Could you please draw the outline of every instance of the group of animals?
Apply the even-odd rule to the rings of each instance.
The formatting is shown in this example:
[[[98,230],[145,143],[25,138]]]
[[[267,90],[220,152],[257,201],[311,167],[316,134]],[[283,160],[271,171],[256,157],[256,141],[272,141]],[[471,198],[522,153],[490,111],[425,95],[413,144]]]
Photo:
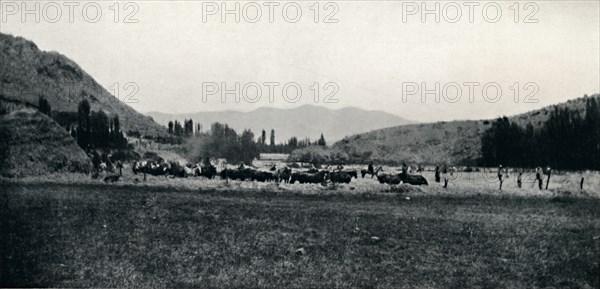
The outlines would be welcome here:
[[[427,180],[421,175],[416,175],[405,173],[406,172],[392,174],[382,173],[379,172],[384,170],[381,166],[377,170],[373,171],[365,170],[366,169],[361,170],[361,174],[363,178],[368,174],[370,174],[372,179],[375,176],[379,182],[383,184],[383,183],[392,185],[396,185],[402,183],[414,185],[428,185]]]
[[[337,183],[349,183],[354,179],[358,179],[358,172],[354,170],[319,170],[314,168],[304,171],[292,171],[288,166],[278,169],[274,165],[269,171],[259,170],[251,167],[241,166],[235,169],[227,168],[217,173],[216,166],[210,165],[190,164],[183,166],[175,162],[157,162],[150,161],[146,162],[137,162],[133,164],[132,169],[135,174],[143,173],[158,176],[162,175],[176,177],[181,177],[202,176],[211,179],[218,175],[221,179],[230,180],[246,180],[262,182],[306,183],[321,184],[328,182]],[[392,174],[380,173],[384,169],[380,166],[376,171],[370,170],[361,170],[361,174],[362,178],[370,174],[371,178],[376,177],[379,183],[383,183],[393,185],[404,183],[415,185],[428,185],[427,181],[422,175],[413,175],[401,173],[397,174]]]
[[[176,162],[168,162],[143,161],[141,162],[135,162],[132,167],[133,174],[146,173],[155,176],[161,176],[161,175],[177,177],[202,176],[212,179],[217,173],[216,167],[210,165],[190,164],[183,166]]]

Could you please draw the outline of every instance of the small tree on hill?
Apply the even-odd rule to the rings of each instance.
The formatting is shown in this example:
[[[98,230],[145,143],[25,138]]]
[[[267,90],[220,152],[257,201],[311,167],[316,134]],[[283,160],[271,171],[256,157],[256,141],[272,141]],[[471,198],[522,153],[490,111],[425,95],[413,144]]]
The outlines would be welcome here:
[[[317,143],[318,145],[322,146],[326,146],[326,142],[324,138],[324,136],[325,135],[321,134],[320,138]]]
[[[40,112],[49,116],[51,115],[51,107],[48,101],[42,96],[41,95],[38,99],[38,108]]]
[[[169,134],[173,134],[174,132],[174,125],[173,121],[169,121],[168,126],[168,132]]]

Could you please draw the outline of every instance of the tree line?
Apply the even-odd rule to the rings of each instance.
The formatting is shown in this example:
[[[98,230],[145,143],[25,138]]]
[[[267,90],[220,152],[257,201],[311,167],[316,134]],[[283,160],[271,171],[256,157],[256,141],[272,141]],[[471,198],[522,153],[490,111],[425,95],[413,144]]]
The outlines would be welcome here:
[[[121,131],[119,118],[116,114],[112,117],[109,117],[103,110],[95,111],[91,111],[89,102],[84,99],[78,104],[77,119],[77,127],[71,129],[71,135],[76,139],[79,146],[85,149],[92,149],[96,148],[109,149],[127,148],[127,140]]]
[[[177,136],[191,136],[195,134],[194,129],[193,121],[191,119],[187,120],[186,118],[183,125],[176,120],[174,121],[169,121],[168,126],[168,133]],[[196,133],[201,133],[201,125],[198,125]]]
[[[311,145],[321,145],[325,146],[325,140],[323,135],[318,141],[311,143],[309,139],[299,141],[295,136],[285,143],[275,144],[275,130],[271,130],[269,141],[267,141],[267,134],[265,130],[255,139],[254,133],[249,129],[245,129],[240,135],[226,124],[217,123],[211,125],[210,131],[204,133],[200,131],[188,133],[195,136],[187,139],[184,149],[185,153],[190,161],[197,162],[206,158],[225,158],[228,162],[237,163],[242,162],[246,164],[251,164],[253,160],[259,157],[261,153],[291,153],[293,150]],[[191,121],[186,120],[187,123],[191,123]],[[173,123],[175,128],[175,121]]]
[[[297,149],[307,147],[313,145],[326,146],[326,141],[323,134],[321,134],[320,138],[313,142],[308,138],[299,140],[297,137],[291,137],[288,141],[277,144],[275,142],[275,130],[271,129],[269,136],[267,138],[267,131],[263,129],[260,136],[259,135],[254,142],[254,135],[251,130],[246,130],[250,133],[252,133],[252,144],[248,143],[250,145],[258,151],[258,153],[284,153],[288,154]],[[213,133],[213,129],[217,129],[222,130],[224,126],[228,132],[235,131],[226,124],[215,123],[211,127],[210,133],[202,133],[202,125],[198,123],[195,127],[192,119],[185,119],[183,124],[176,120],[168,122],[167,129],[169,134],[176,137],[184,137],[201,136],[205,138]],[[220,138],[221,141],[225,140]]]
[[[596,97],[586,98],[585,109],[583,113],[575,109],[555,107],[547,119],[540,127],[536,128],[530,123],[523,127],[511,121],[505,117],[497,119],[487,131],[482,135],[482,165],[489,166],[496,166],[500,164],[508,166],[525,167],[549,166],[553,168],[573,170],[594,169],[600,169],[600,110]]]
[[[127,140],[121,130],[119,116],[115,114],[114,116],[110,117],[102,110],[96,111],[91,111],[90,103],[84,99],[78,105],[78,110],[76,113],[68,112],[53,112],[49,103],[43,96],[38,97],[38,110],[54,119],[58,124],[62,126],[75,138],[78,145],[85,150],[92,149],[116,149],[127,148]]]
[[[237,163],[242,162],[246,164],[251,164],[254,159],[260,154],[254,141],[254,134],[249,130],[244,130],[240,136],[236,131],[225,124],[217,123],[212,124],[210,132],[204,133],[200,132],[194,137],[188,138],[184,146],[184,150],[188,158],[194,162],[198,162],[206,158],[224,158],[230,162]]]
[[[271,129],[269,140],[269,143],[267,143],[266,131],[262,130],[262,135],[258,138],[257,143],[258,148],[261,153],[284,153],[288,154],[297,149],[306,147],[312,145],[317,145],[326,146],[326,142],[322,133],[320,139],[312,143],[308,137],[303,140],[298,140],[298,138],[294,136],[285,142],[279,144],[275,144],[275,130]]]

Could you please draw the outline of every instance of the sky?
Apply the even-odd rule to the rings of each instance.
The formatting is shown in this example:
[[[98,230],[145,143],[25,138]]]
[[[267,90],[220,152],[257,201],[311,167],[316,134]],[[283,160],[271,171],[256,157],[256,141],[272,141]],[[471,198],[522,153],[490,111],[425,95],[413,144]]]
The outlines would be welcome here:
[[[139,1],[121,2],[107,1],[69,2],[0,1],[0,31],[32,40],[43,50],[60,52],[76,62],[102,85],[138,111],[145,112],[185,113],[201,111],[237,110],[247,111],[262,107],[293,108],[307,103],[334,109],[351,106],[369,110],[382,110],[411,120],[423,122],[463,119],[482,119],[516,114],[600,92],[600,1],[520,1],[517,6],[513,1],[333,1],[185,1]]]

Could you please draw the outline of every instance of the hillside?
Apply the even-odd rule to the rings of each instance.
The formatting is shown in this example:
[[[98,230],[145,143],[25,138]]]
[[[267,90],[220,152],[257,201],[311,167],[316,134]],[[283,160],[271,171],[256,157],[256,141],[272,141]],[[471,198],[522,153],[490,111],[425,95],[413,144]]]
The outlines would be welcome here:
[[[248,112],[230,111],[208,112],[201,112],[186,114],[168,114],[157,112],[146,113],[159,123],[165,125],[172,120],[178,120],[182,123],[184,119],[191,119],[196,123],[202,123],[204,130],[209,130],[212,123],[217,122],[225,123],[237,131],[250,128],[257,137],[263,129],[267,131],[267,137],[269,137],[270,130],[274,129],[277,143],[284,142],[294,135],[300,139],[308,137],[312,140],[317,140],[322,132],[329,144],[339,140],[346,136],[378,129],[411,123],[407,120],[392,114],[380,111],[369,111],[351,107],[334,110],[319,106],[309,105],[305,105],[292,109],[261,108]]]
[[[430,164],[440,162],[474,164],[480,155],[480,149],[481,145],[480,136],[490,126],[490,122],[484,121],[454,121],[426,124],[416,124],[378,130],[345,138],[333,145],[333,149],[347,153],[350,160],[365,163],[369,161],[374,161],[378,163],[400,163],[405,161],[412,163],[426,163]]]
[[[48,100],[53,111],[72,112],[77,111],[77,104],[84,99],[88,99],[92,109],[96,111],[102,109],[108,114],[118,114],[120,118],[122,127],[125,132],[132,130],[151,135],[160,135],[165,134],[165,129],[147,117],[139,113],[132,108],[120,101],[101,86],[77,64],[68,58],[56,52],[49,52],[41,51],[33,42],[22,38],[0,33],[0,62],[2,66],[0,73],[0,101],[38,106],[38,96],[43,96]]]
[[[530,123],[535,127],[538,127],[549,118],[550,112],[557,108],[567,108],[578,111],[583,115],[585,111],[585,104],[586,96],[578,98],[572,99],[565,102],[557,104],[544,107],[540,109],[534,110],[521,114],[509,117],[510,120],[517,123],[522,126],[524,126]],[[587,97],[594,97],[600,100],[600,94],[595,94]]]
[[[17,177],[40,175],[56,172],[80,172],[87,173],[91,171],[92,166],[88,157],[67,132],[52,119],[34,109],[23,109],[0,116],[0,138],[2,154],[0,158],[0,176]]]
[[[346,158],[346,162],[365,163],[372,161],[379,163],[399,164],[403,162],[432,164],[445,162],[450,164],[475,165],[481,156],[481,134],[489,128],[494,120],[466,120],[464,121],[455,121],[406,125],[377,130],[347,137],[335,143],[328,150],[330,154]],[[567,107],[581,111],[585,108],[585,98],[577,98],[566,102],[525,113],[509,117],[510,120],[524,126],[528,123],[538,127],[547,120],[552,110],[556,107],[562,108]],[[296,161],[311,153],[308,149],[295,151],[290,157],[290,161]],[[600,100],[600,95],[596,94],[592,96]]]

